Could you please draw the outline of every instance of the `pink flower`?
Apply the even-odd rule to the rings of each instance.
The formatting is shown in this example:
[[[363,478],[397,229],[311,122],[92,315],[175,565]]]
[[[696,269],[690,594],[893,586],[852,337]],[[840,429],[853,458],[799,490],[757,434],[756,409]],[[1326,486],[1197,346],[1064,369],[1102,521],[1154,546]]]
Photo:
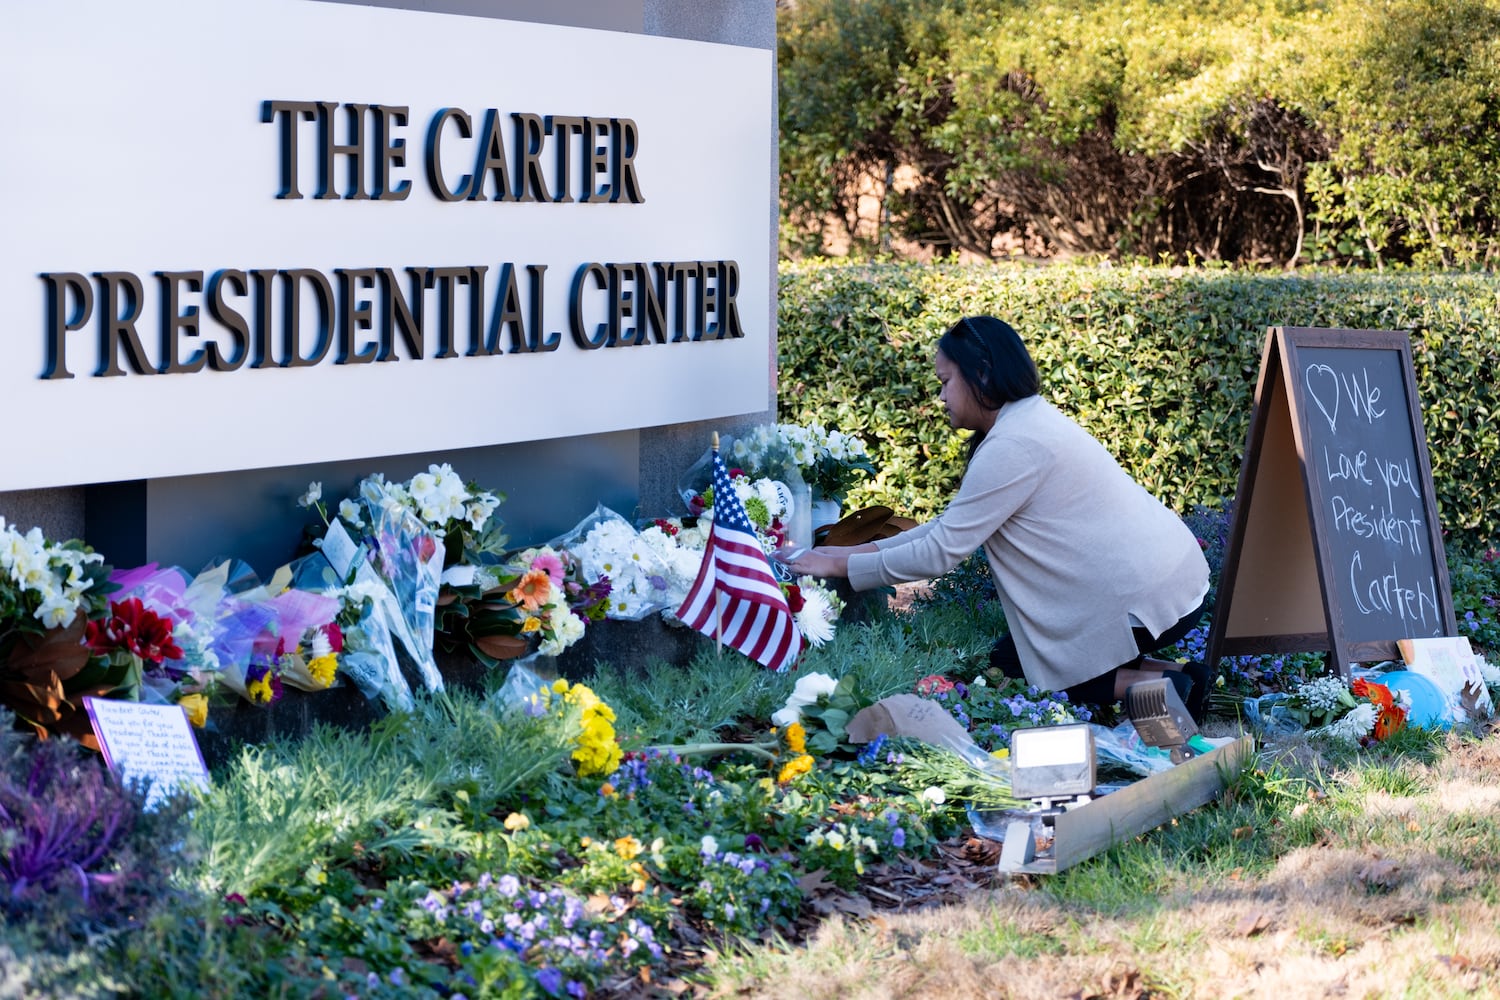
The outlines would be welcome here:
[[[561,558],[554,554],[548,553],[540,553],[531,561],[531,569],[546,572],[555,587],[561,587],[564,580],[564,566]]]

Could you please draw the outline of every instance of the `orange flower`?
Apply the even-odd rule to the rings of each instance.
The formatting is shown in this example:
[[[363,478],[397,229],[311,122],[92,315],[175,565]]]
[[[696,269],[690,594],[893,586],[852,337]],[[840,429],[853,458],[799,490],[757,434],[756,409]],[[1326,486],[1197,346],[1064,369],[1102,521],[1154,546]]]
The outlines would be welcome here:
[[[1382,708],[1379,713],[1373,731],[1376,740],[1383,741],[1402,729],[1406,719],[1406,711],[1399,707]]]
[[[543,570],[530,570],[524,574],[516,586],[507,594],[507,598],[527,611],[536,611],[547,601],[551,594],[552,586],[550,576]]]

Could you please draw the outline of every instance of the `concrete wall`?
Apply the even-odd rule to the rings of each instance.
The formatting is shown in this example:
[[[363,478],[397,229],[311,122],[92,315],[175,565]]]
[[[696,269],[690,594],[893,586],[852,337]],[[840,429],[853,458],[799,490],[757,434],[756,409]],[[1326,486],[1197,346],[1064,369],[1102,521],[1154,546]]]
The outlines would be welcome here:
[[[23,530],[39,525],[49,539],[84,538],[118,568],[152,561],[196,571],[224,557],[242,558],[264,576],[294,556],[307,518],[294,502],[312,480],[323,481],[325,499],[346,496],[360,479],[373,471],[401,481],[433,462],[450,462],[462,476],[508,495],[499,512],[515,545],[543,542],[569,528],[601,502],[629,517],[681,513],[675,486],[683,471],[707,448],[713,430],[731,432],[775,418],[774,386],[762,411],[734,419],[629,430],[580,438],[428,454],[373,457],[365,460],[66,488],[0,492],[0,517]],[[402,8],[630,32],[775,50],[775,0],[306,0]],[[774,197],[766,207],[771,281],[775,282],[777,208]],[[76,448],[133,447],[101,427],[97,439],[64,444]],[[766,319],[772,332],[767,367],[775,366],[775,288]],[[765,168],[776,177],[777,157],[774,126]],[[442,419],[440,402],[429,412],[413,411],[413,419]],[[775,105],[774,73],[766,84]]]

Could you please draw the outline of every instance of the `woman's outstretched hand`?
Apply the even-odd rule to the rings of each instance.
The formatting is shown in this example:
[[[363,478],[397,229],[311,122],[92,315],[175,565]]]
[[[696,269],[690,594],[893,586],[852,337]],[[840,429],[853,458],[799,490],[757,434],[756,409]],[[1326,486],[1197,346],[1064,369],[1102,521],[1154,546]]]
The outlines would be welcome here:
[[[790,569],[796,575],[808,575],[818,578],[846,577],[848,558],[852,553],[876,550],[874,545],[856,546],[825,546],[808,549],[796,546],[786,546],[773,553],[773,558]]]

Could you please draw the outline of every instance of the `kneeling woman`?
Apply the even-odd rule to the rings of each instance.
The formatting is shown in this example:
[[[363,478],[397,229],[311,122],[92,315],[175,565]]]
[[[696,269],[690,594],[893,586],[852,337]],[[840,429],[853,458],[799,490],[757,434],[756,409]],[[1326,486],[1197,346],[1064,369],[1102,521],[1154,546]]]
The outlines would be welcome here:
[[[844,576],[859,590],[942,576],[982,546],[1011,630],[992,651],[991,664],[1049,691],[1066,690],[1074,703],[1112,704],[1136,681],[1169,675],[1195,717],[1202,719],[1209,681],[1206,668],[1145,658],[1176,643],[1200,622],[1209,585],[1208,566],[1196,538],[1182,520],[1132,479],[1099,442],[1040,395],[1038,370],[1018,334],[1002,320],[984,316],[961,319],[940,338],[934,360],[943,402],[953,428],[973,431],[968,462],[958,493],[938,517],[899,535],[868,544],[777,553],[795,572],[820,577]]]

